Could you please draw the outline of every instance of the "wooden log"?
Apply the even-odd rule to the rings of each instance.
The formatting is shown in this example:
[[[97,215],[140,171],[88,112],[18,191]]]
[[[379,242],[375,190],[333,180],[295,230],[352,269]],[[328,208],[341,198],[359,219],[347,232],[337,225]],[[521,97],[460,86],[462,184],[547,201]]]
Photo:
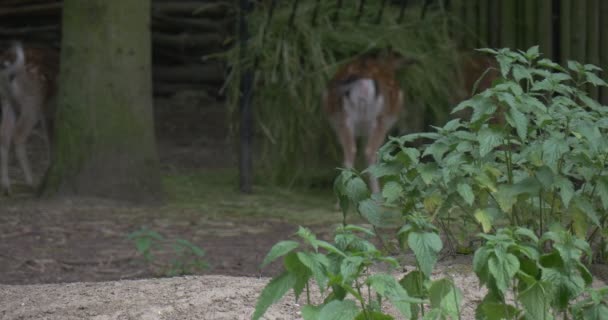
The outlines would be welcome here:
[[[196,35],[185,33],[177,34],[168,34],[157,32],[153,32],[152,37],[153,45],[157,45],[184,49],[189,48],[221,47],[223,40],[219,34],[213,33]]]
[[[552,1],[546,0],[539,1],[538,23],[537,27],[538,41],[540,52],[546,57],[553,60],[557,60],[558,57],[554,57],[553,46],[553,5]]]
[[[209,63],[211,64],[191,65],[169,66],[153,66],[153,79],[156,81],[160,81],[180,83],[223,83],[225,76],[225,71],[222,65],[218,63]]]
[[[184,16],[198,16],[213,17],[224,16],[228,14],[232,11],[233,6],[226,2],[220,1],[222,2],[201,3],[200,1],[184,1],[180,2],[168,1],[164,1],[160,2],[153,2],[152,11],[155,14],[175,15]]]
[[[43,32],[60,32],[60,25],[50,25],[48,26],[41,26],[17,28],[4,27],[0,27],[0,36],[22,36],[36,34]]]
[[[158,14],[154,14],[152,18],[152,29],[155,30],[157,29],[174,31],[193,30],[205,32],[222,32],[227,30],[231,22],[231,19],[220,19],[222,20],[203,18],[197,18],[175,17]]]
[[[599,66],[600,59],[599,44],[600,39],[599,32],[599,22],[600,18],[599,14],[600,8],[599,0],[587,0],[587,22],[586,27],[587,31],[586,36],[587,36],[586,47],[586,57],[585,62]],[[599,89],[591,85],[588,86],[588,91],[591,97],[598,100],[599,94]]]
[[[217,85],[200,84],[184,83],[174,83],[168,82],[158,81],[153,83],[153,91],[156,96],[163,96],[172,95],[178,92],[183,91],[201,91],[206,92],[209,96],[216,97],[221,97],[221,93],[220,90],[221,86]]]
[[[501,0],[501,46],[510,48],[515,49],[517,45],[516,24],[516,10],[517,6],[516,0]]]
[[[22,6],[14,7],[10,7],[0,8],[0,17],[11,16],[38,15],[59,14],[62,9],[62,2],[56,2],[50,3],[45,3],[37,4]]]
[[[608,17],[608,1],[600,1],[600,7],[599,11],[600,17],[604,17],[600,21],[600,38],[599,42],[600,46],[600,67],[604,70],[602,73],[602,78],[607,80],[608,76],[608,19],[605,17]],[[602,86],[600,100],[603,105],[608,105],[608,88]]]

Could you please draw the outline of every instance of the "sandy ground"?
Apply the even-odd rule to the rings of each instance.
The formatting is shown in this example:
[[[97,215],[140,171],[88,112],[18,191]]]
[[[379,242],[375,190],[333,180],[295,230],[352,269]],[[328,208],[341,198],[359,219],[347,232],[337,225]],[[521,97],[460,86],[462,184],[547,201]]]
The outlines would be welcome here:
[[[16,286],[10,285],[0,285],[0,319],[93,319],[97,320],[124,319],[222,319],[231,320],[251,318],[259,294],[269,279],[265,278],[214,276],[190,276],[173,278],[85,283],[53,284]],[[440,267],[436,276],[451,276],[467,297],[463,304],[463,319],[473,319],[475,304],[481,300],[484,290],[478,290],[476,278],[468,271],[471,267],[463,266]],[[281,302],[274,305],[265,314],[264,319],[301,319],[299,312],[301,305],[295,302],[293,295],[289,294]],[[312,300],[318,302],[320,296],[314,292]]]

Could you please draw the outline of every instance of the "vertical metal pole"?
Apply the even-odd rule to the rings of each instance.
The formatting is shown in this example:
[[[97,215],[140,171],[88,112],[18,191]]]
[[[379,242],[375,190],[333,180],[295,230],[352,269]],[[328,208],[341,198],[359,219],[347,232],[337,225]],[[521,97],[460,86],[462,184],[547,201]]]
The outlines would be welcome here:
[[[253,117],[251,104],[252,96],[253,73],[251,69],[247,68],[241,75],[239,104],[240,118],[240,141],[239,164],[239,184],[241,192],[247,193],[251,193],[252,189],[252,184],[253,168],[252,163]],[[240,54],[241,60],[243,60],[249,36],[246,15],[251,9],[251,4],[249,0],[240,0],[239,30],[240,44]]]

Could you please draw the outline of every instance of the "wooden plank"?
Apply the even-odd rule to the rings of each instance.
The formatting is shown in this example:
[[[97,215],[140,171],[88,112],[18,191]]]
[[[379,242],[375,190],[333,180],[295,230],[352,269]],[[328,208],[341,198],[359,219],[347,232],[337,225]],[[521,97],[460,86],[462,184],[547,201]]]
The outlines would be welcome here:
[[[585,63],[591,63],[589,64],[599,65],[600,56],[599,55],[599,19],[600,21],[599,12],[599,4],[600,0],[587,0],[587,22],[586,29],[587,27],[586,56]],[[599,89],[591,85],[588,86],[588,91],[591,97],[595,99],[599,98]]]
[[[586,28],[587,13],[586,9],[587,5],[587,0],[577,0],[572,3],[571,18],[571,23],[570,27],[571,33],[571,55],[570,59],[584,63],[586,59],[586,41],[587,43]]]
[[[534,1],[524,0],[520,5],[523,11],[523,26],[522,31],[523,45],[521,49],[526,50],[531,47],[538,44],[537,32],[538,28],[537,24],[538,18],[538,10],[539,2],[544,2],[548,0],[540,0]]]
[[[487,47],[490,42],[489,36],[490,32],[489,29],[490,27],[488,23],[489,7],[489,1],[483,0],[477,0],[478,6],[477,12],[478,16],[478,34],[479,38],[478,47]]]
[[[561,37],[560,42],[560,55],[559,59],[560,63],[565,64],[567,60],[571,58],[571,37],[571,27],[572,21],[571,17],[572,1],[574,0],[561,0],[560,17],[560,29],[561,27],[560,33]]]
[[[540,48],[540,52],[546,57],[553,60],[557,60],[557,57],[554,57],[553,46],[553,12],[553,0],[539,0],[538,17],[537,33],[538,37],[538,43]]]
[[[600,42],[599,40],[600,48],[600,67],[604,70],[602,73],[602,77],[604,80],[608,79],[608,17],[608,1],[602,0],[600,3],[599,15],[604,18],[600,20]],[[604,105],[608,105],[608,88],[604,87],[601,89],[600,100]]]
[[[500,46],[506,47],[514,49],[517,45],[516,28],[516,16],[517,0],[501,0],[501,33]]]
[[[477,1],[469,0],[465,1],[464,14],[465,23],[467,31],[466,41],[467,47],[472,48],[476,48],[478,45],[478,27],[477,23],[478,19],[477,5]]]
[[[500,38],[501,30],[501,16],[500,12],[501,4],[497,1],[488,1],[489,3],[488,13],[489,25],[489,46],[493,48],[497,48],[501,46]]]

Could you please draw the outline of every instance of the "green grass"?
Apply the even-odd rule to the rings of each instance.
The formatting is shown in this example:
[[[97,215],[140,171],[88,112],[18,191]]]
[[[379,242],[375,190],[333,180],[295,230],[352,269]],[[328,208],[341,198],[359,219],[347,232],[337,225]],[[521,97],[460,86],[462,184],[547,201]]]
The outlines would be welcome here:
[[[335,198],[331,189],[318,189],[314,190],[293,188],[290,189],[272,186],[254,185],[253,194],[243,194],[238,189],[238,180],[237,171],[225,169],[210,171],[198,171],[186,174],[184,173],[165,175],[163,181],[167,196],[167,205],[171,210],[194,209],[211,218],[237,218],[274,219],[295,224],[309,225],[314,224],[337,223],[341,221],[341,213],[334,210]]]

